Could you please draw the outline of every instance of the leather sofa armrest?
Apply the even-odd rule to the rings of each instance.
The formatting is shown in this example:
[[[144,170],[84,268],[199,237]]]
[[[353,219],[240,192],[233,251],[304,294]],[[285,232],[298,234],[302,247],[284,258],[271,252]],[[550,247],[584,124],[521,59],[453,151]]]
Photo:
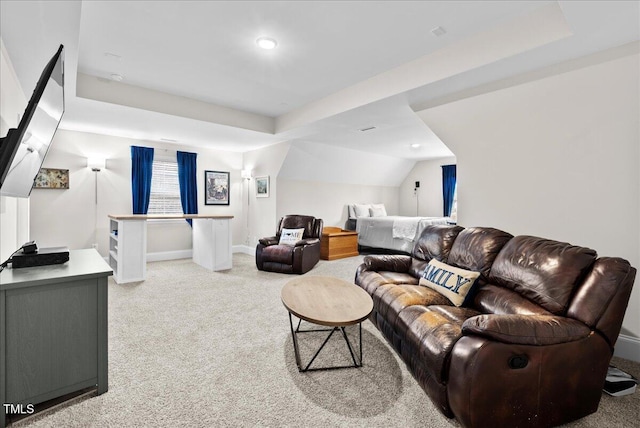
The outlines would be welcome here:
[[[305,238],[307,239],[303,239],[296,242],[295,246],[303,246],[316,244],[320,242],[321,241],[317,238]]]
[[[481,315],[467,319],[462,326],[462,331],[464,336],[477,335],[504,343],[530,345],[548,345],[571,342],[588,337],[591,333],[591,329],[581,322],[574,319],[551,315],[503,315],[490,314]]]
[[[277,245],[279,242],[278,238],[275,236],[271,237],[259,238],[259,243],[265,246]]]
[[[378,272],[381,271],[386,271],[403,273],[407,273],[411,266],[411,257],[406,255],[376,255],[374,256],[366,256],[363,260],[363,270],[374,271]]]

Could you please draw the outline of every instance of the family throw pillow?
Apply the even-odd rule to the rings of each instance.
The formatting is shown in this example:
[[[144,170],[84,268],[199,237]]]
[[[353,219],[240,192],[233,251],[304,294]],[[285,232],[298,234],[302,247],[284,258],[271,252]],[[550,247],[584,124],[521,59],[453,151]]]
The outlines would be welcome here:
[[[304,231],[304,228],[296,229],[288,229],[284,228],[282,230],[279,242],[279,245],[285,245],[294,246],[298,241],[302,239]]]
[[[466,296],[468,295],[480,273],[457,268],[435,260],[431,260],[427,266],[419,282],[420,285],[428,287],[438,292],[446,297],[456,306],[462,306],[465,301]]]

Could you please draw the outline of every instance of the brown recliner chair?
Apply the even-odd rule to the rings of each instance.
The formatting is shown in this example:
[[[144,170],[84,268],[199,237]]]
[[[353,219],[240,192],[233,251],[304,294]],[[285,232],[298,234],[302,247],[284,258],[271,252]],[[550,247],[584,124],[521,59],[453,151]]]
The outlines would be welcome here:
[[[281,218],[275,236],[260,239],[256,249],[256,266],[260,270],[282,273],[304,274],[313,268],[320,259],[320,239],[323,227],[323,220],[312,216],[300,215],[288,215]],[[279,245],[280,237],[283,229],[299,229],[304,228],[303,237],[294,246],[284,245]]]

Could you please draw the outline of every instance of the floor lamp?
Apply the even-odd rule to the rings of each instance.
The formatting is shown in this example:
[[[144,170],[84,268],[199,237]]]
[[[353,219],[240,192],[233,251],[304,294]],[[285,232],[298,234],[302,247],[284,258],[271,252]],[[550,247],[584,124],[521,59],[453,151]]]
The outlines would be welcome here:
[[[98,174],[102,169],[106,169],[106,160],[103,158],[87,158],[87,167],[91,168],[94,173],[95,177],[94,182],[95,205],[94,228],[94,234],[93,247],[97,249],[98,248],[97,241],[97,235],[98,213]]]
[[[419,216],[419,195],[420,181],[415,181],[414,194],[416,198],[416,216]]]
[[[250,196],[250,192],[249,188],[251,179],[253,174],[252,170],[246,169],[241,171],[241,176],[242,178],[247,180],[247,213],[246,217],[247,227],[247,240],[248,242],[249,228],[249,214]]]

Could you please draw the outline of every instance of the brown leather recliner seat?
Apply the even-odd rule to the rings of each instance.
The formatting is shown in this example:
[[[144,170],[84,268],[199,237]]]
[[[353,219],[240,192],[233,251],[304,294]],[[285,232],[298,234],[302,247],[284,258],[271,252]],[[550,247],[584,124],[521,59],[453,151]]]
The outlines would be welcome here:
[[[597,410],[608,366],[629,299],[636,272],[625,259],[606,257],[598,259],[595,250],[531,236],[516,236],[491,228],[463,228],[459,226],[430,226],[425,229],[410,256],[367,256],[357,271],[355,282],[372,296],[374,303],[371,319],[401,356],[414,376],[442,413],[468,427],[511,426],[543,427],[559,425],[585,416]],[[427,265],[432,258],[458,268],[480,272],[474,295],[461,307],[454,306],[446,297],[434,290],[417,284]]]
[[[323,227],[323,220],[308,215],[287,215],[280,219],[277,230],[276,235],[260,239],[256,249],[256,266],[260,270],[282,273],[303,274],[312,269],[318,262],[320,258],[320,239]],[[304,229],[303,236],[295,245],[279,245],[280,239],[283,229]]]

